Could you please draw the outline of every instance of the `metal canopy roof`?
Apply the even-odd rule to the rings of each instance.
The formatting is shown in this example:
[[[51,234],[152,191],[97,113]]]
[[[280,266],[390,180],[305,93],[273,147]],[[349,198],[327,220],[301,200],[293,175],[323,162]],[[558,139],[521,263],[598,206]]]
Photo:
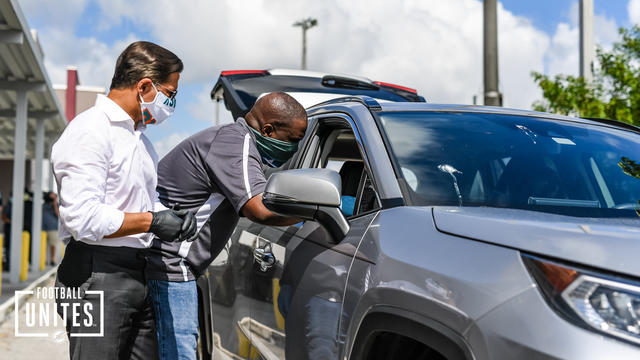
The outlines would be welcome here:
[[[16,90],[27,90],[28,112],[27,144],[26,157],[33,158],[34,150],[36,121],[45,120],[45,153],[46,157],[52,144],[66,126],[66,119],[44,67],[43,54],[36,37],[30,30],[26,21],[16,0],[0,0],[0,158],[11,159],[14,155],[14,146],[16,99]]]

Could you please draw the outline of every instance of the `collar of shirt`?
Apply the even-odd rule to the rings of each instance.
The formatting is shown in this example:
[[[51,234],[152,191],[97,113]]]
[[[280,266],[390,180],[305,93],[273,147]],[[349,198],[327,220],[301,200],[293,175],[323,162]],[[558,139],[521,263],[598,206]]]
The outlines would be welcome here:
[[[95,106],[99,109],[105,113],[111,122],[128,122],[131,126],[132,130],[134,130],[135,123],[128,113],[112,100],[108,97],[102,94],[98,94],[96,100]],[[146,129],[146,125],[141,122],[136,130],[142,132]]]
[[[243,117],[239,117],[235,122],[243,126],[250,135],[250,136],[254,142],[256,141],[255,136],[255,135],[251,130],[252,127],[249,125]]]

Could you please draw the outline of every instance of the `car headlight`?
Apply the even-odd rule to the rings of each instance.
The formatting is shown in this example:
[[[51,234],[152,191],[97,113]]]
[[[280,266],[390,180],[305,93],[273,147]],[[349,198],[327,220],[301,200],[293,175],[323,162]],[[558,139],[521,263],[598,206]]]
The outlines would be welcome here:
[[[640,284],[627,279],[600,274],[590,271],[571,267],[539,258],[526,255],[522,258],[539,285],[542,292],[556,311],[577,325],[640,345]]]

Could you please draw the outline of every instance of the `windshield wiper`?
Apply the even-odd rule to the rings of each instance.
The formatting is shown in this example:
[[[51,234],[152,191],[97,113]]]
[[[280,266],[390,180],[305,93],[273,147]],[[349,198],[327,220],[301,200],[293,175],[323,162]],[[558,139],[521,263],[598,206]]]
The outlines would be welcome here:
[[[534,197],[532,196],[528,198],[528,205],[554,206],[561,206],[578,207],[597,208],[601,208],[599,200],[578,200],[570,199],[550,198]]]

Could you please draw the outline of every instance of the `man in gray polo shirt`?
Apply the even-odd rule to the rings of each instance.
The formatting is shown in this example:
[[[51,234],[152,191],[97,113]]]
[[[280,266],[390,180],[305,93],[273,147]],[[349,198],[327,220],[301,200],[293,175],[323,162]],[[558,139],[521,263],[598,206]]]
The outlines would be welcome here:
[[[259,99],[244,119],[240,117],[235,123],[212,127],[195,134],[178,145],[158,163],[158,191],[160,200],[165,207],[192,211],[196,213],[198,237],[192,242],[165,242],[155,239],[148,254],[146,274],[153,299],[158,330],[161,359],[195,359],[198,327],[196,278],[203,273],[227,242],[240,216],[244,216],[257,223],[282,226],[294,224],[301,220],[282,217],[271,212],[262,204],[262,195],[266,182],[262,166],[278,167],[292,157],[306,130],[307,118],[305,110],[295,99],[284,93],[271,93]]]

